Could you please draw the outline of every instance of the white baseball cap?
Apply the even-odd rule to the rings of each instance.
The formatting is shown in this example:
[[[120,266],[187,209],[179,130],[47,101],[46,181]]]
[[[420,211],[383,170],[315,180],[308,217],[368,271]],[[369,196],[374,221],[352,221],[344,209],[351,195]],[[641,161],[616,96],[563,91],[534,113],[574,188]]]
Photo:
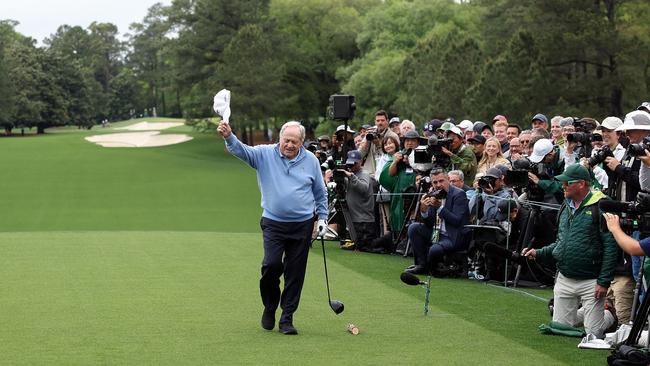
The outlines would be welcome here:
[[[529,159],[532,163],[538,163],[543,160],[545,156],[553,150],[553,144],[552,140],[548,139],[540,139],[534,144],[533,151]]]
[[[472,129],[473,127],[473,122],[472,122],[468,120],[463,120],[456,126],[463,130],[465,130]]]
[[[611,116],[610,117],[606,117],[603,121],[600,126],[600,128],[604,128],[610,130],[615,130],[623,124],[623,122],[620,118]]]

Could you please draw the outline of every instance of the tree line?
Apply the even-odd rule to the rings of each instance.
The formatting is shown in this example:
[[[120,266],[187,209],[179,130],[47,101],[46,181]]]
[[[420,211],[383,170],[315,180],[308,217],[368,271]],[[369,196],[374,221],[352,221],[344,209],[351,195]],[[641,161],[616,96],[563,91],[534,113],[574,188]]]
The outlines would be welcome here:
[[[72,125],[90,127],[105,119],[116,120],[147,114],[188,118],[197,121],[211,116],[212,95],[225,86],[232,91],[233,120],[241,127],[274,127],[288,119],[302,120],[310,129],[325,121],[329,95],[337,93],[355,94],[357,101],[356,124],[369,123],[378,109],[422,123],[433,118],[484,120],[503,113],[513,122],[524,122],[536,113],[602,117],[610,115],[620,116],[650,97],[650,3],[644,0],[312,0],[174,0],[171,5],[154,4],[142,21],[131,24],[124,42],[115,24],[96,22],[87,27],[62,25],[40,45],[15,30],[17,23],[11,20],[0,21],[0,123],[8,133],[15,128],[35,128],[42,133],[49,126]]]

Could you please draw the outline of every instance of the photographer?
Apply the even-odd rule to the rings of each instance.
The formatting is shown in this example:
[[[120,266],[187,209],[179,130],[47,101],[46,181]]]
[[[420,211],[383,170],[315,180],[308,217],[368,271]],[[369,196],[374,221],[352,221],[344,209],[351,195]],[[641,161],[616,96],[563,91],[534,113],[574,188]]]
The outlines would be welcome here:
[[[405,220],[404,207],[404,199],[402,195],[405,189],[415,185],[416,174],[409,164],[407,152],[413,151],[419,144],[419,134],[415,131],[408,131],[404,140],[405,150],[394,153],[391,160],[387,161],[383,170],[379,178],[379,183],[387,190],[392,193],[390,201],[390,222],[391,230],[395,236],[400,232]]]
[[[503,200],[508,200],[516,197],[513,191],[505,186],[503,171],[497,167],[492,167],[478,180],[479,190],[480,193],[473,196],[469,203],[470,214],[474,216],[482,224],[488,221],[492,222],[497,220],[499,212],[498,207],[499,202]]]
[[[616,180],[616,173],[607,167],[605,160],[609,157],[614,157],[616,161],[622,161],[625,155],[626,150],[619,142],[619,137],[620,133],[615,130],[624,123],[617,117],[606,117],[599,128],[601,133],[603,142],[603,146],[597,149],[595,148],[592,153],[591,159],[583,158],[580,162],[585,166],[591,168],[595,176],[606,191],[609,186],[609,182]]]
[[[332,139],[332,147],[331,151],[329,155],[334,162],[340,162],[344,161],[347,157],[343,155],[345,151],[355,150],[355,146],[353,138],[354,131],[348,126],[346,131],[345,125],[339,125]]]
[[[336,169],[335,174],[344,175],[345,195],[347,206],[356,234],[355,247],[361,251],[378,251],[372,245],[373,240],[377,238],[377,231],[374,214],[374,195],[372,179],[361,167],[361,153],[357,150],[348,151],[346,161],[347,169]]]
[[[442,147],[441,151],[450,158],[452,164],[449,170],[461,170],[465,176],[465,184],[471,185],[476,174],[477,168],[477,162],[473,150],[464,144],[463,134],[457,126],[452,126],[446,133],[446,137],[451,140],[450,149]]]
[[[562,188],[561,184],[552,178],[556,174],[564,172],[564,163],[560,158],[559,147],[553,145],[552,141],[548,139],[540,139],[534,142],[532,153],[528,159],[533,163],[539,165],[537,174],[530,172],[528,174],[530,180],[545,192],[544,202],[549,203],[561,203],[561,198]]]
[[[457,187],[450,185],[447,175],[441,170],[433,170],[430,175],[432,187],[430,193],[422,196],[420,200],[420,212],[424,222],[411,224],[408,229],[408,237],[413,246],[414,265],[407,268],[406,271],[415,274],[425,274],[430,273],[446,254],[467,249],[469,229],[465,228],[469,221],[468,203],[465,193]],[[438,225],[437,234],[433,235],[437,224]]]
[[[616,320],[611,309],[605,311],[605,297],[615,272],[617,248],[611,233],[600,229],[598,202],[607,196],[600,192],[592,192],[589,183],[591,177],[588,170],[580,164],[570,165],[561,175],[555,176],[562,184],[566,201],[560,210],[558,233],[554,243],[539,249],[525,249],[522,254],[533,259],[554,259],[559,271],[554,288],[554,302],[553,321],[574,327],[583,323],[586,333],[602,338],[608,328],[616,326]],[[578,310],[579,302],[583,307]]]
[[[375,115],[375,124],[374,128],[371,128],[366,131],[366,138],[359,144],[358,148],[364,161],[362,165],[364,170],[372,177],[378,179],[379,177],[374,176],[376,168],[376,163],[383,154],[381,150],[381,144],[384,137],[388,130],[388,116],[386,112],[382,110],[378,110]]]

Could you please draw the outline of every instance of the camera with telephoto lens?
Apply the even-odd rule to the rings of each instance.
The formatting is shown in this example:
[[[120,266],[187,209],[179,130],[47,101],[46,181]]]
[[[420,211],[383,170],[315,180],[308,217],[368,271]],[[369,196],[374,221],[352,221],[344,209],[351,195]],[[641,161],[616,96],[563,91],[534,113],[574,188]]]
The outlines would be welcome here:
[[[427,193],[425,196],[431,198],[435,198],[439,200],[444,199],[447,197],[447,191],[446,191],[442,189],[438,189],[440,190],[436,190],[428,192]]]
[[[632,202],[626,202],[610,200],[603,200],[599,201],[599,208],[603,211],[608,212],[621,213],[626,215],[624,217],[619,218],[619,223],[622,230],[627,233],[630,234],[635,231],[640,231],[644,237],[650,234],[650,193],[640,192],[637,195],[636,200]],[[606,224],[603,219],[601,229],[606,230]]]
[[[479,178],[478,182],[478,186],[482,189],[493,189],[495,186],[496,182],[496,178],[488,176],[483,176]]]
[[[448,138],[440,139],[435,136],[432,136],[428,139],[420,138],[419,146],[413,149],[413,153],[409,156],[409,163],[412,168],[422,174],[425,175],[433,169],[443,169],[449,166],[451,163],[450,157],[443,153],[442,148],[451,149],[451,139]]]
[[[628,147],[628,154],[631,156],[644,156],[645,154],[645,150],[649,150],[650,152],[650,136],[646,136],[642,141],[641,143],[634,144],[630,144]]]
[[[614,155],[612,151],[609,147],[608,145],[604,145],[594,154],[588,160],[588,162],[589,166],[593,168],[595,166],[605,161],[607,157],[614,157]]]

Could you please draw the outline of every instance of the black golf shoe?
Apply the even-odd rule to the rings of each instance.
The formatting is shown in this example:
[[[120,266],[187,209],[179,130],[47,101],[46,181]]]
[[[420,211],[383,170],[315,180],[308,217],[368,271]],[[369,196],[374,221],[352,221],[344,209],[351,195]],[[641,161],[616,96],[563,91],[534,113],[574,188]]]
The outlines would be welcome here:
[[[274,328],[275,324],[275,311],[267,310],[265,309],[262,316],[261,321],[261,325],[263,329],[267,330],[271,330]]]
[[[297,335],[298,333],[297,329],[294,327],[292,323],[280,323],[279,326],[279,332],[286,335]]]

